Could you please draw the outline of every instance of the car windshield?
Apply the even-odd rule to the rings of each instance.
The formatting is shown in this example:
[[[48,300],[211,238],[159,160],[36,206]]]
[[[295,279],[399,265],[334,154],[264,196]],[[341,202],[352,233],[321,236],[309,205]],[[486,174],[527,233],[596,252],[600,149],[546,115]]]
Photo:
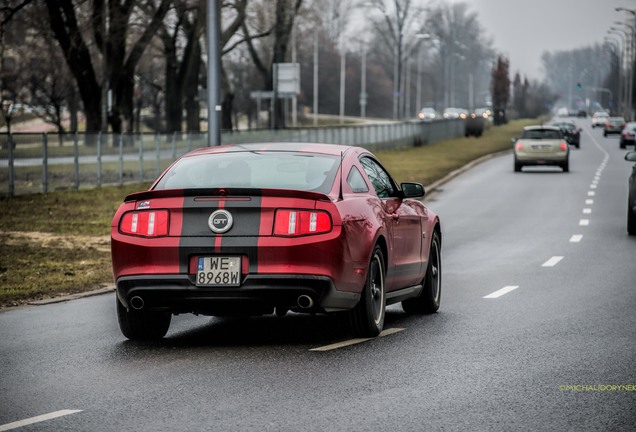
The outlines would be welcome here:
[[[559,131],[550,129],[533,129],[529,130],[524,130],[521,138],[528,139],[561,139],[561,134]]]
[[[327,193],[331,190],[341,157],[329,155],[310,153],[271,151],[221,153],[184,157],[175,163],[156,185],[155,190],[168,189],[209,188],[234,187],[241,188],[257,188],[292,189]]]

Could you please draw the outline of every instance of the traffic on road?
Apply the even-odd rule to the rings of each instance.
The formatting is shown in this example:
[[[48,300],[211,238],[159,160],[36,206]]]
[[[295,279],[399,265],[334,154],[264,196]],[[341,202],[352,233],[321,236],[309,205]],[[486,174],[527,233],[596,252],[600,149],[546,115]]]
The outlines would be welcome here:
[[[383,330],[378,337],[358,337],[346,324],[346,317],[288,312],[285,316],[265,315],[259,317],[174,315],[164,338],[152,341],[129,341],[119,332],[114,292],[73,301],[12,309],[0,312],[0,373],[4,397],[0,398],[0,429],[45,430],[266,430],[632,430],[636,392],[636,319],[635,268],[636,237],[627,234],[625,212],[628,200],[628,182],[633,164],[624,160],[628,151],[619,147],[619,135],[603,136],[603,129],[590,127],[589,119],[570,119],[581,131],[581,148],[570,147],[568,174],[554,166],[524,166],[520,173],[514,171],[512,152],[486,160],[439,187],[423,201],[440,218],[443,238],[444,297],[436,314],[407,315],[398,304],[386,307]]]

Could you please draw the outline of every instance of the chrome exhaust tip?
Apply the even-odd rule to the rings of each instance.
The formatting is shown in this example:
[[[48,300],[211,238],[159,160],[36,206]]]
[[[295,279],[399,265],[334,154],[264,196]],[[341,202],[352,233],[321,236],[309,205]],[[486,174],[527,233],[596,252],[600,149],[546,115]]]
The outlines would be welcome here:
[[[144,306],[144,300],[139,296],[135,296],[130,299],[130,305],[133,309],[138,310],[142,309]]]
[[[297,303],[299,307],[303,309],[307,309],[313,307],[314,303],[313,299],[310,296],[306,295],[300,295],[297,300]]]

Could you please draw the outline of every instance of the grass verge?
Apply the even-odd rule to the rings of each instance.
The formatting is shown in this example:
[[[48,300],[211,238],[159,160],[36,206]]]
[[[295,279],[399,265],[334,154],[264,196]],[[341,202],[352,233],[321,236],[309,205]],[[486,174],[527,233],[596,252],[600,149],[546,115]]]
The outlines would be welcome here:
[[[112,276],[109,246],[110,223],[113,215],[125,196],[130,192],[147,189],[148,183],[111,187],[104,187],[74,191],[57,191],[46,194],[36,194],[11,197],[0,197],[0,249],[0,307],[15,306],[35,300],[88,291],[112,283]],[[518,135],[522,127],[537,122],[534,120],[521,120],[488,130],[479,138],[458,138],[406,150],[374,152],[399,182],[414,181],[428,185],[469,162],[483,156],[511,148],[510,139]]]

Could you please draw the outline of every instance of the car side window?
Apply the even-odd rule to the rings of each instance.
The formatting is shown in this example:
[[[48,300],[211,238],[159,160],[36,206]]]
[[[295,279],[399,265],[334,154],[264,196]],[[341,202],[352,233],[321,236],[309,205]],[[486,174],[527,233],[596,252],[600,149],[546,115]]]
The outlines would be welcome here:
[[[368,177],[375,191],[379,198],[387,198],[395,194],[395,189],[389,175],[376,161],[368,157],[363,157],[360,162]]]
[[[362,175],[359,171],[357,167],[353,166],[347,178],[347,182],[354,193],[363,193],[369,191],[368,187]]]

